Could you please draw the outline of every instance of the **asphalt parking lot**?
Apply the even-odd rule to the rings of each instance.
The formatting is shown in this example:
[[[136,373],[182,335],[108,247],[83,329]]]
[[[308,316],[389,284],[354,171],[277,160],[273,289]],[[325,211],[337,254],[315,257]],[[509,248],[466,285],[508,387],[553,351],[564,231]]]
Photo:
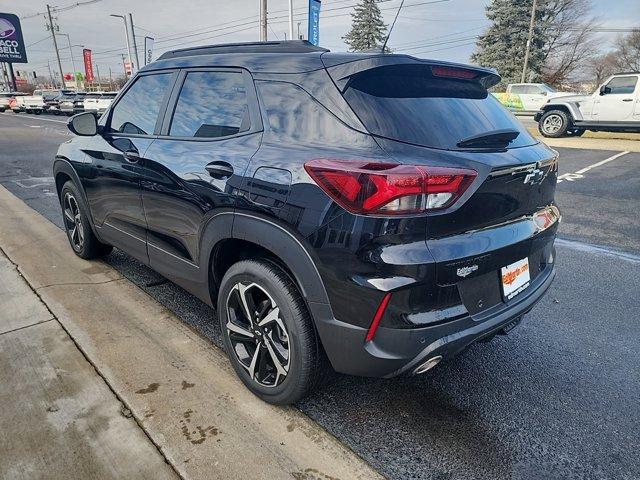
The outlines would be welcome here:
[[[470,479],[479,478],[552,479],[565,478],[640,479],[639,437],[636,429],[640,418],[640,358],[637,353],[640,340],[640,282],[637,275],[640,264],[640,153],[623,153],[612,145],[612,150],[559,149],[561,181],[556,196],[563,215],[558,244],[558,276],[548,295],[509,336],[471,347],[466,353],[420,377],[385,380],[333,376],[321,391],[297,406],[390,478],[398,479]],[[52,160],[58,145],[70,137],[63,118],[0,114],[0,183],[58,226],[62,225],[51,170]],[[215,343],[221,343],[213,310],[126,255],[116,250],[106,261],[182,318],[185,323]]]

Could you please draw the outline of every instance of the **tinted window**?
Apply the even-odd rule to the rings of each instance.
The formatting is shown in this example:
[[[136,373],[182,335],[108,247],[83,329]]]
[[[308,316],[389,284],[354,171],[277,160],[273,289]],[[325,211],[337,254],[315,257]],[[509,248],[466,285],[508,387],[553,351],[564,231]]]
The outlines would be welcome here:
[[[172,136],[210,138],[223,137],[249,130],[250,126],[250,119],[243,77],[241,73],[227,72],[189,72],[186,77],[179,96],[172,121],[169,134]]]
[[[263,118],[265,129],[274,134],[278,141],[287,143],[326,146],[333,145],[357,147],[369,137],[352,130],[341,122],[322,105],[315,100],[305,91],[299,87],[289,83],[260,81],[256,83],[266,114]]]
[[[526,86],[524,85],[513,85],[511,88],[510,92],[514,94],[522,94],[526,92]]]
[[[160,108],[164,98],[172,84],[172,73],[149,75],[139,77],[114,108],[112,112],[110,125],[111,131],[123,133],[140,134],[153,134]]]
[[[413,144],[444,149],[455,149],[461,140],[499,129],[511,129],[519,132],[518,137],[509,144],[510,148],[537,143],[516,119],[478,82],[451,78],[433,77],[429,66],[419,65],[382,66],[353,76],[345,93],[345,98],[370,132],[377,135]]]
[[[634,92],[637,81],[637,77],[633,76],[627,77],[618,77],[611,79],[607,85],[607,89],[608,89],[606,93],[611,94],[631,94]]]

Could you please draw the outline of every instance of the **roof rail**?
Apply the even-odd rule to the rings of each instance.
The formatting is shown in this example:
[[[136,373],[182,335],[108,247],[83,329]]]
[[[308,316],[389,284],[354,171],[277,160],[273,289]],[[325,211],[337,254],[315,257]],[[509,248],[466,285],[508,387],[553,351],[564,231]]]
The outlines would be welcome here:
[[[158,60],[188,56],[233,53],[299,53],[322,52],[328,52],[329,50],[316,46],[305,40],[289,40],[287,41],[250,42],[242,43],[233,43],[202,46],[175,50],[167,52],[161,55]]]

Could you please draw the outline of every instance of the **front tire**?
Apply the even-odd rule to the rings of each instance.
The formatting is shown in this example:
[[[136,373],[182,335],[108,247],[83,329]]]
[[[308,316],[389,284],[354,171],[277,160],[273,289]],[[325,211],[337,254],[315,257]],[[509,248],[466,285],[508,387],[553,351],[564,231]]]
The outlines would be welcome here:
[[[571,123],[569,116],[564,110],[551,110],[544,113],[540,119],[538,126],[539,131],[543,136],[551,138],[558,138],[564,136],[569,128]]]
[[[305,304],[297,288],[283,270],[271,262],[263,260],[243,260],[231,266],[222,279],[217,299],[218,315],[225,349],[236,373],[249,390],[266,402],[281,405],[295,403],[307,395],[316,385],[323,371],[321,346]]]
[[[62,210],[64,227],[70,244],[75,254],[81,258],[86,259],[92,259],[101,257],[107,255],[112,251],[112,247],[99,241],[93,232],[89,220],[88,211],[76,186],[72,181],[67,181],[63,186],[60,195],[60,199]]]

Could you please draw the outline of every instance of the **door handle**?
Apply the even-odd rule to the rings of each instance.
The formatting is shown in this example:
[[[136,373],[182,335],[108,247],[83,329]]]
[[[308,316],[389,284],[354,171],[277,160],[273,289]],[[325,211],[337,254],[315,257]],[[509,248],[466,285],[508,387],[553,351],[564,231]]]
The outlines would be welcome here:
[[[206,165],[205,168],[211,177],[218,179],[224,179],[232,176],[234,172],[233,166],[225,162],[220,161],[218,162],[212,162]]]
[[[125,159],[126,160],[131,163],[136,163],[140,160],[140,156],[138,152],[134,150],[128,150],[122,153]]]
[[[629,102],[633,101],[633,99],[627,98],[628,99],[624,99],[621,101],[625,102]]]

